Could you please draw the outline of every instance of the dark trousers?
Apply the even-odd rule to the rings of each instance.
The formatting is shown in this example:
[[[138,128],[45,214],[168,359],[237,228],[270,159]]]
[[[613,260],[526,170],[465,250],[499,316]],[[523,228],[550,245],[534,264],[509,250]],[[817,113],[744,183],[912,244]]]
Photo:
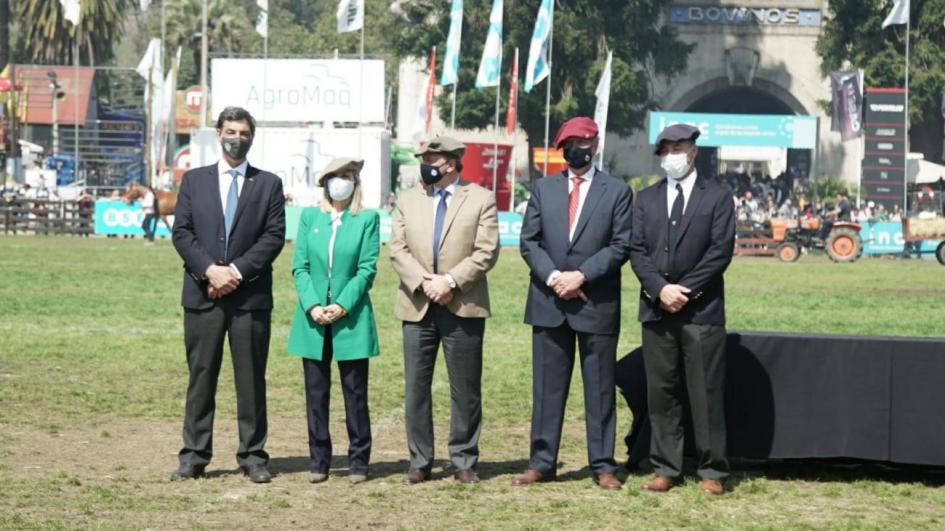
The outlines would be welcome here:
[[[326,329],[322,360],[302,359],[305,379],[306,407],[310,456],[310,471],[324,473],[329,472],[332,456],[332,446],[329,428],[329,413],[333,351],[330,325]],[[346,414],[346,424],[349,441],[348,456],[350,473],[364,474],[368,472],[372,442],[368,401],[368,382],[369,360],[365,359],[338,362]]]
[[[268,463],[269,456],[264,450],[267,434],[266,389],[265,375],[270,336],[271,311],[239,311],[222,301],[210,310],[184,310],[184,335],[189,375],[183,431],[183,446],[179,454],[180,464],[205,465],[211,461],[216,388],[223,355],[224,339],[228,334],[236,389],[239,438],[237,461],[240,466]]]
[[[141,227],[145,234],[145,238],[150,241],[154,241],[155,233],[157,228],[158,218],[155,214],[149,213],[144,215],[145,216]]]
[[[685,393],[683,387],[688,393],[699,476],[704,479],[723,479],[728,476],[724,406],[726,334],[724,326],[691,324],[670,317],[662,321],[643,324],[643,347],[648,393],[648,409],[652,432],[650,458],[657,475],[675,479],[682,475],[684,447],[684,432],[683,421]]]
[[[416,322],[404,322],[402,327],[405,371],[405,420],[411,468],[431,469],[434,457],[434,439],[432,409],[432,381],[439,346],[442,342],[449,380],[451,403],[451,415],[448,448],[452,465],[458,470],[473,469],[478,462],[479,452],[478,444],[482,422],[481,392],[482,350],[485,320],[481,318],[459,318],[441,305],[432,304],[422,321]]]
[[[533,327],[533,410],[531,430],[530,468],[548,474],[556,471],[561,434],[575,356],[575,341],[579,349],[584,391],[587,448],[590,467],[595,474],[614,473],[617,467],[614,456],[616,421],[614,377],[618,334],[594,334],[575,331],[566,323],[556,328]]]

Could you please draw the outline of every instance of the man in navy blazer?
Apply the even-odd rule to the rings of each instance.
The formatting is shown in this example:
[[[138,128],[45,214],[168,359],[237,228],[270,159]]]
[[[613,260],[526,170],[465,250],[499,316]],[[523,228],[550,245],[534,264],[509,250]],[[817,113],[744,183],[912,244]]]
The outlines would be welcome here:
[[[621,268],[629,257],[632,191],[625,183],[594,167],[592,160],[598,148],[598,127],[590,118],[578,117],[565,123],[556,135],[555,146],[563,149],[569,167],[566,172],[540,179],[533,188],[521,231],[521,253],[531,272],[524,322],[533,326],[533,407],[529,469],[512,481],[517,486],[555,479],[563,419],[577,343],[579,348],[584,387],[588,455],[595,482],[603,489],[621,489],[613,456],[616,423],[614,375],[620,316]]]
[[[650,457],[657,477],[643,486],[647,491],[666,492],[681,479],[683,459],[683,384],[688,391],[701,489],[711,494],[722,494],[728,467],[725,455],[724,383],[726,339],[723,274],[734,256],[735,216],[732,194],[728,189],[697,174],[695,167],[699,129],[678,123],[667,128],[657,138],[656,150],[667,178],[639,193],[633,208],[634,232],[631,245],[632,267],[641,284],[639,314],[643,329],[642,337],[649,415],[652,431]]]
[[[268,356],[272,307],[272,264],[284,246],[285,236],[284,194],[280,177],[249,165],[246,158],[255,133],[255,121],[245,109],[228,106],[217,120],[217,134],[224,155],[217,164],[191,170],[184,175],[179,192],[172,237],[174,245],[184,263],[182,302],[184,309],[184,338],[190,376],[188,385],[183,432],[183,446],[179,454],[179,467],[172,475],[171,480],[191,479],[202,475],[212,456],[212,437],[216,387],[222,360],[224,339],[228,335],[236,384],[239,443],[237,462],[253,483],[265,483],[271,480],[267,467],[269,457],[264,449],[267,433],[265,370]]]

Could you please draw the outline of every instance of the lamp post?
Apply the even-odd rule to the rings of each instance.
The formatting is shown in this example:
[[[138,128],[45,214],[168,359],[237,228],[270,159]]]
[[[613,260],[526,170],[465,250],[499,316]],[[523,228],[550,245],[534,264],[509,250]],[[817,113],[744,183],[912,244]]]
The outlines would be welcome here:
[[[58,112],[58,102],[60,85],[57,81],[57,75],[55,71],[48,71],[47,75],[52,98],[52,127],[53,155],[58,155],[59,151],[59,135]]]

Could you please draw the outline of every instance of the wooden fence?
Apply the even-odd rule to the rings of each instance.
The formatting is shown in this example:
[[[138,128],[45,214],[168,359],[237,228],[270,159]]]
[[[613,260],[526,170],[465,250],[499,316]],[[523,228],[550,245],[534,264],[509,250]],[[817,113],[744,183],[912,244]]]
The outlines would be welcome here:
[[[5,234],[36,234],[55,235],[59,234],[74,235],[88,235],[94,233],[94,201],[74,201],[39,199],[16,198],[12,200],[0,202],[0,229]]]

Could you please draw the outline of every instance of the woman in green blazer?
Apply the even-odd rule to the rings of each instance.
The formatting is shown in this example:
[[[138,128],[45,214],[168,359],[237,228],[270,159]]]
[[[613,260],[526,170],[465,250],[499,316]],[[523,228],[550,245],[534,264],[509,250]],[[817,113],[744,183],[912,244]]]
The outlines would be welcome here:
[[[368,406],[368,359],[379,354],[378,340],[372,304],[368,293],[373,283],[379,251],[379,215],[374,211],[362,210],[359,173],[364,161],[351,159],[335,159],[320,173],[319,184],[326,192],[320,208],[306,208],[301,216],[293,261],[293,272],[298,299],[289,339],[288,352],[302,357],[305,381],[310,459],[310,482],[317,483],[328,479],[332,448],[328,424],[332,358],[337,361],[340,370],[349,440],[349,479],[353,484],[367,480],[372,439]]]

